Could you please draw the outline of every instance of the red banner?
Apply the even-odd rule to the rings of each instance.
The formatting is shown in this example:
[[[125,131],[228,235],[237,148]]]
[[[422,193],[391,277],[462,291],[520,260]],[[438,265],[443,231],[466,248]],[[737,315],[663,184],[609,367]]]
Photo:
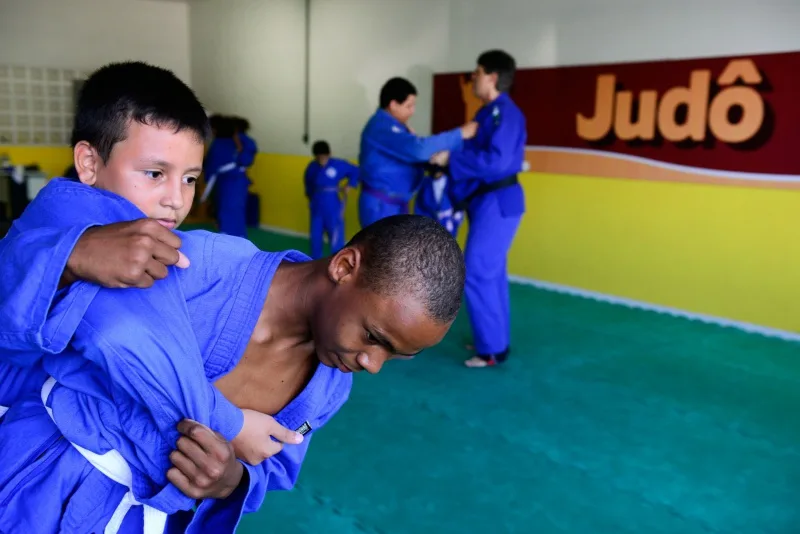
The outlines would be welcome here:
[[[511,96],[526,114],[528,126],[528,161],[531,171],[619,178],[745,184],[775,187],[800,188],[800,160],[793,152],[800,149],[800,52],[751,56],[519,70]],[[473,95],[468,74],[439,74],[434,77],[433,126],[434,133],[460,125],[473,116],[481,104]]]

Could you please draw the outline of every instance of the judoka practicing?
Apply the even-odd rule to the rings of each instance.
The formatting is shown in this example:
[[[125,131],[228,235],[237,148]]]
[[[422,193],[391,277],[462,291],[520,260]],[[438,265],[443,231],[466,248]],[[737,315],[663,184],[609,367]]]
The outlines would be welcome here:
[[[322,140],[314,143],[312,147],[313,160],[308,164],[304,174],[304,187],[305,195],[309,202],[310,220],[310,240],[311,258],[316,259],[323,257],[323,234],[327,235],[332,254],[338,252],[344,245],[345,227],[344,212],[347,189],[356,189],[359,179],[359,171],[358,167],[343,159],[332,157],[329,144]]]
[[[208,150],[204,166],[206,185],[201,201],[207,201],[213,191],[216,199],[216,214],[220,232],[240,237],[247,237],[246,218],[247,195],[250,182],[247,176],[247,169],[253,164],[257,151],[256,143],[242,130],[245,124],[241,121],[224,117],[218,117],[215,126],[215,137]]]
[[[320,427],[345,401],[350,385],[348,371],[378,372],[385,361],[400,354],[413,354],[440,341],[458,311],[464,267],[457,244],[439,225],[423,217],[395,217],[363,230],[333,258],[314,262],[294,252],[273,254],[261,252],[244,240],[201,232],[183,233],[181,248],[193,264],[184,270],[166,264],[188,263],[177,255],[161,261],[163,249],[152,257],[165,268],[152,267],[152,288],[115,291],[80,281],[55,294],[66,264],[71,278],[89,261],[73,257],[89,250],[74,245],[92,236],[86,226],[155,215],[165,227],[176,223],[202,160],[202,137],[175,118],[131,114],[126,136],[110,145],[105,158],[88,143],[76,150],[76,164],[82,181],[95,181],[96,188],[59,180],[41,192],[19,223],[20,232],[3,240],[2,255],[27,245],[27,267],[41,287],[18,292],[12,300],[26,310],[2,339],[19,339],[22,354],[32,342],[60,354],[46,354],[41,366],[49,376],[42,389],[15,402],[0,425],[0,448],[6,461],[0,468],[0,530],[30,527],[37,531],[148,528],[161,531],[168,513],[170,531],[189,524],[189,531],[232,532],[242,512],[257,509],[266,491],[293,485],[310,436],[299,446],[288,447],[257,467],[228,462],[237,488],[224,499],[202,501],[194,515],[176,513],[190,510],[195,502],[168,483],[165,474],[171,460],[181,475],[202,469],[187,460],[195,455],[179,446],[177,424],[187,416],[211,427],[215,406],[230,399],[240,408],[276,414],[276,419],[304,433]],[[220,418],[221,434],[234,434],[241,420]],[[75,331],[66,350],[56,351],[50,340],[64,338]],[[198,385],[216,380],[221,396]],[[132,204],[115,194],[123,189],[139,201]],[[102,278],[104,266],[99,265],[86,279]],[[131,226],[114,226],[119,238]],[[177,485],[181,478],[173,471],[169,480]],[[62,212],[52,211],[58,198]],[[24,273],[11,273],[24,282]],[[144,164],[141,157],[158,158]],[[66,190],[74,192],[64,204]]]
[[[527,136],[525,116],[508,95],[514,78],[516,65],[514,59],[503,51],[495,50],[480,54],[473,77],[474,93],[485,103],[474,118],[479,124],[478,136],[466,143],[462,151],[439,153],[431,159],[432,163],[448,167],[449,187],[456,210],[467,209],[469,228],[465,254],[467,273],[465,296],[474,338],[474,349],[478,354],[465,362],[468,367],[483,367],[496,365],[506,360],[510,350],[510,313],[507,256],[525,209],[524,192],[516,176],[523,166]]]
[[[369,120],[362,131],[359,160],[362,186],[359,202],[359,215],[361,226],[364,227],[386,216],[409,212],[409,202],[419,187],[424,171],[423,165],[437,152],[461,150],[464,140],[474,138],[478,123],[470,122],[461,127],[440,134],[427,137],[419,137],[409,128],[408,123],[415,111],[417,89],[408,80],[401,78],[392,78],[385,83],[380,92],[380,107]]]

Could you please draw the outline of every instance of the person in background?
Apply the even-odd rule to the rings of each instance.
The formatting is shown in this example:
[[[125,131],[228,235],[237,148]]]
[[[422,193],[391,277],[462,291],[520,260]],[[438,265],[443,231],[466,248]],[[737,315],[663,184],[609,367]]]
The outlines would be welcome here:
[[[480,55],[473,76],[473,92],[483,103],[475,118],[479,125],[479,135],[457,152],[443,152],[434,156],[430,163],[447,168],[455,210],[467,209],[469,228],[465,252],[467,271],[465,297],[473,333],[476,355],[465,362],[468,367],[481,368],[505,362],[510,352],[510,309],[507,267],[507,256],[525,210],[525,196],[517,176],[524,164],[527,129],[525,116],[508,94],[514,79],[516,64],[512,56],[502,50],[491,50]]]
[[[312,147],[313,159],[306,168],[304,175],[304,185],[305,195],[309,202],[310,218],[310,236],[311,258],[316,259],[323,257],[323,234],[327,235],[330,246],[330,253],[335,255],[344,245],[345,226],[344,211],[347,195],[347,189],[356,189],[359,179],[359,168],[346,160],[332,157],[330,147],[327,141],[321,140],[315,142]]]
[[[461,127],[428,137],[417,136],[407,124],[415,112],[417,90],[411,82],[403,78],[396,77],[387,81],[381,89],[379,107],[362,130],[359,161],[361,169],[361,192],[359,200],[359,217],[362,228],[384,217],[409,212],[409,202],[418,189],[424,170],[424,165],[436,152],[460,150],[464,140],[473,138],[477,131],[477,123],[471,122]]]
[[[216,135],[207,152],[204,164],[204,171],[206,179],[206,188],[200,201],[205,202],[214,190],[217,200],[217,219],[220,233],[247,238],[246,209],[249,181],[246,174],[242,169],[244,163],[252,164],[255,154],[243,156],[245,149],[237,133],[237,122],[228,117],[217,117],[212,123]]]

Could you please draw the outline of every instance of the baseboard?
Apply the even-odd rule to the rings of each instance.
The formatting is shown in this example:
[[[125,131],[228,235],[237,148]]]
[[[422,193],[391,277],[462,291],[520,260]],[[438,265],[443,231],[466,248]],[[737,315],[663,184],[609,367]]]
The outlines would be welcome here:
[[[306,239],[309,237],[307,233],[287,229],[264,224],[260,224],[260,229],[281,235]]]
[[[800,342],[800,333],[791,332],[734,320],[663,306],[635,300],[548,282],[512,275],[508,277],[512,283],[532,286],[540,289],[598,301],[672,316],[719,326],[733,328],[747,332],[773,338],[777,338],[789,341]]]
[[[719,326],[737,329],[748,333],[795,342],[800,342],[800,333],[786,331],[709,315],[701,314],[635,300],[572,287],[564,285],[513,275],[508,277],[511,283],[530,286],[549,291],[621,306],[658,313]],[[305,233],[267,225],[260,225],[261,229],[278,234],[307,239],[309,235]]]

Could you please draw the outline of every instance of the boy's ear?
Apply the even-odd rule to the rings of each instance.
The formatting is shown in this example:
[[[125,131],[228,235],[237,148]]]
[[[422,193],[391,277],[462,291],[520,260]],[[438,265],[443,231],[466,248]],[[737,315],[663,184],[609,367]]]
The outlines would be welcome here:
[[[336,285],[349,283],[354,280],[361,265],[361,251],[356,247],[346,247],[336,253],[329,263],[328,268],[328,276]]]
[[[81,182],[92,187],[96,183],[99,164],[101,160],[96,150],[87,141],[80,141],[74,148],[73,152],[74,156],[74,164],[78,175]]]

